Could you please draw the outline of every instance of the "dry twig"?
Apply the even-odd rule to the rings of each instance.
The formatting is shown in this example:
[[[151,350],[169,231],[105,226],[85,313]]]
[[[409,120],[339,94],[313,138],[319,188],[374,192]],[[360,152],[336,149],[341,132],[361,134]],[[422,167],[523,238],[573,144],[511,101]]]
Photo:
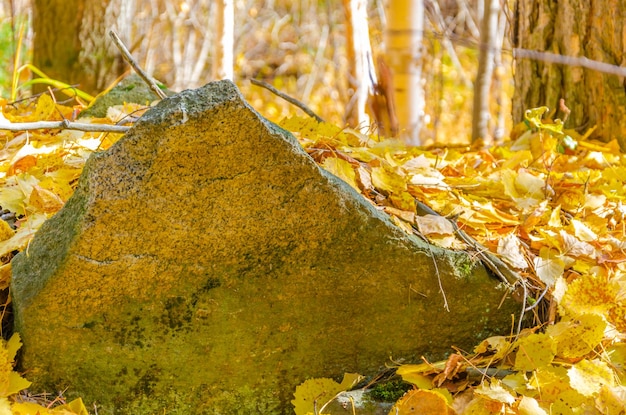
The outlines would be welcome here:
[[[560,64],[572,66],[580,66],[589,69],[609,74],[625,77],[626,75],[626,67],[610,64],[603,62],[589,59],[585,57],[578,57],[562,55],[546,52],[542,52],[514,47],[513,52],[514,57],[518,59],[522,58],[538,60],[550,63]]]
[[[319,122],[324,122],[324,120],[315,113],[307,106],[303,103],[294,98],[289,96],[278,90],[269,84],[265,82],[258,80],[254,79],[250,79],[251,83],[255,85],[260,86],[266,89],[290,103],[296,106],[302,110],[308,115],[315,119]]]
[[[111,30],[109,33],[113,40],[125,59],[142,79],[143,79],[153,92],[161,99],[167,98],[167,96],[139,65],[134,59],[115,31]]]
[[[127,126],[83,123],[72,122],[68,120],[56,121],[44,121],[24,123],[13,123],[0,119],[0,130],[17,131],[28,131],[44,129],[62,129],[75,130],[89,132],[125,133],[131,128]]]

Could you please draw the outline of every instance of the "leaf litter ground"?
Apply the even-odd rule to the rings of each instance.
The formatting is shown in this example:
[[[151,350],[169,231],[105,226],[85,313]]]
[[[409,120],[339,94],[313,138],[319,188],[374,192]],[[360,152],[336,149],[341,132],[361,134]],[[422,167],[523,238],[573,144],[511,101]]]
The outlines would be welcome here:
[[[626,361],[626,217],[626,159],[615,143],[595,143],[564,129],[562,123],[542,121],[544,108],[527,111],[526,122],[516,126],[508,143],[487,149],[408,147],[398,140],[382,139],[307,118],[293,117],[283,120],[280,126],[293,132],[317,163],[349,184],[406,231],[442,247],[466,250],[478,261],[485,258],[483,249],[499,258],[525,293],[526,313],[533,314],[533,327],[517,331],[518,316],[512,316],[511,335],[487,338],[472,351],[455,350],[446,362],[427,362],[390,366],[414,388],[394,404],[391,414],[475,414],[622,413],[626,400],[624,365]],[[118,134],[51,130],[18,133],[0,130],[4,146],[0,151],[0,225],[0,287],[4,292],[4,312],[9,304],[8,289],[12,256],[24,249],[43,222],[58,211],[70,197],[90,153],[107,149],[122,136]],[[26,392],[16,393],[29,383],[11,370],[19,338],[12,338],[0,350],[0,364],[5,368],[0,375],[0,413],[28,413],[23,405],[38,405]],[[4,101],[0,123],[71,119],[82,109],[58,105],[48,94],[10,106]],[[353,383],[319,379],[305,382],[295,393],[294,406],[297,414],[314,413],[327,402],[313,402],[310,396],[324,396],[330,401]],[[107,118],[82,121],[112,125],[128,114],[143,110],[135,105],[110,108]],[[40,413],[88,413],[80,401],[53,408],[38,407]],[[11,318],[5,311],[3,328]],[[317,391],[322,384],[324,395]]]

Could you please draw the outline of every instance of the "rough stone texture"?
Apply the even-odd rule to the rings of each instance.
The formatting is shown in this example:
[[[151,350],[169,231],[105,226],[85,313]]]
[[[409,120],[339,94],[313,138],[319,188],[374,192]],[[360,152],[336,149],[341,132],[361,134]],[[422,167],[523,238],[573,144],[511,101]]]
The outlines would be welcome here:
[[[74,195],[57,215],[44,224],[27,250],[14,259],[12,289],[17,329],[23,337],[23,366],[37,391],[67,390],[66,394],[97,402],[99,414],[290,413],[294,386],[311,377],[341,376],[345,371],[371,375],[392,359],[442,358],[453,345],[468,349],[492,333],[509,333],[512,313],[518,314],[519,304],[509,298],[498,307],[507,291],[479,265],[467,274],[469,258],[464,254],[429,247],[395,227],[389,219],[342,181],[319,168],[301,148],[293,136],[260,116],[245,102],[232,82],[222,81],[168,98],[146,113],[133,129],[112,148],[89,159]],[[451,310],[445,312],[433,261],[437,261],[439,273]]]

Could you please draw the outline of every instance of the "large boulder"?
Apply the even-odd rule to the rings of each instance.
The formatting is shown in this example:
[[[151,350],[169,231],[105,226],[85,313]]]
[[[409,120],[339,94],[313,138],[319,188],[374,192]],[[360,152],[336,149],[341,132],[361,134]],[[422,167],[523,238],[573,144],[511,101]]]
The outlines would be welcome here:
[[[89,159],[74,195],[60,212],[44,224],[26,251],[14,258],[12,288],[16,327],[23,339],[23,366],[36,391],[62,391],[97,404],[98,414],[290,413],[295,386],[310,377],[340,377],[345,371],[372,375],[392,359],[442,358],[455,346],[467,349],[493,333],[510,333],[511,313],[518,314],[520,305],[507,295],[507,288],[476,264],[464,253],[438,249],[406,234],[348,185],[317,166],[292,135],[255,113],[230,81],[221,81],[167,98],[147,112],[116,146]],[[450,310],[446,312],[440,285],[445,292]]]

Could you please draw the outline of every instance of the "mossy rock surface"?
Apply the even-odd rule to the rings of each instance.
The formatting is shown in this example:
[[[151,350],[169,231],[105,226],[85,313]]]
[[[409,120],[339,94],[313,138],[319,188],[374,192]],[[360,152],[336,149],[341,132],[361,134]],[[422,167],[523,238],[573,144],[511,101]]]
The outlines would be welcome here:
[[[142,78],[135,74],[131,74],[123,79],[109,91],[97,97],[93,103],[86,109],[80,113],[80,118],[90,117],[99,118],[103,118],[107,116],[107,112],[110,107],[118,105],[123,105],[127,103],[133,103],[143,105],[148,105],[152,102],[160,99],[149,87]],[[163,85],[157,82],[160,88],[166,95],[170,96],[176,93],[168,89]]]
[[[114,147],[89,159],[74,195],[60,212],[44,224],[28,248],[13,260],[12,294],[17,328],[24,341],[22,365],[36,392],[66,390],[69,397],[82,396],[89,408],[95,401],[99,414],[252,414],[289,414],[296,384],[313,377],[340,377],[345,371],[373,375],[392,358],[418,362],[422,354],[431,359],[442,358],[456,346],[467,350],[489,334],[509,334],[512,314],[519,314],[520,305],[506,295],[506,289],[480,266],[459,274],[453,266],[464,253],[436,249],[405,233],[343,181],[319,168],[291,135],[254,112],[231,82],[221,81],[165,99],[149,111]],[[440,283],[445,291],[451,311],[444,310]]]

